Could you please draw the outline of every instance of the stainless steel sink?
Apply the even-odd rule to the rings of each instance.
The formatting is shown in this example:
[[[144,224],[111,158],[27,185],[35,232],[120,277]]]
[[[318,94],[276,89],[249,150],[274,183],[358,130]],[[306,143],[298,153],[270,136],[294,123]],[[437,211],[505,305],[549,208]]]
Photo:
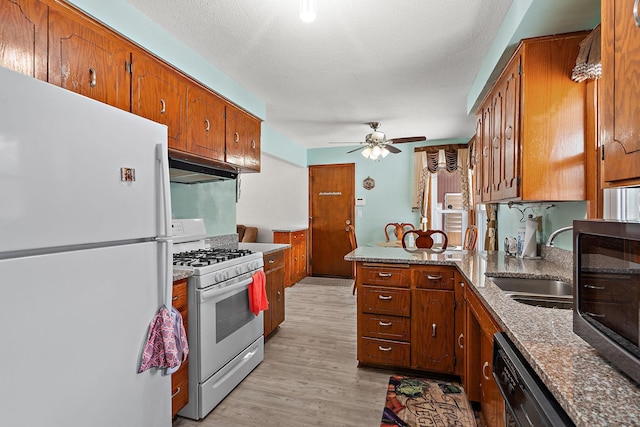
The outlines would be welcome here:
[[[571,309],[573,304],[573,288],[571,284],[563,281],[551,279],[533,278],[493,277],[488,278],[507,294],[507,296],[520,303],[536,306],[564,309]]]

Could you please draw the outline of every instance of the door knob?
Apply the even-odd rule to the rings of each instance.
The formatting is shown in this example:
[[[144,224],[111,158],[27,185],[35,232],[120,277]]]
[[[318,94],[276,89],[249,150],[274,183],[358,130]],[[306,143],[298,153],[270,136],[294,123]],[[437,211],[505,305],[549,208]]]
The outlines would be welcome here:
[[[351,223],[352,222],[348,219],[345,221],[347,225],[350,225]]]

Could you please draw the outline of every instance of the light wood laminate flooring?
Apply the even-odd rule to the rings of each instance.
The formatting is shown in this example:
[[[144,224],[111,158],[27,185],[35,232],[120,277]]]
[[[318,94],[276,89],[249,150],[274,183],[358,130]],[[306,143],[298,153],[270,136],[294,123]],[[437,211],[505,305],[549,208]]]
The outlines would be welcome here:
[[[201,422],[178,417],[171,427],[250,426],[379,426],[384,405],[389,377],[393,372],[366,368],[357,368],[356,351],[356,297],[351,294],[353,280],[317,278],[310,277],[285,290],[286,318],[277,331],[265,343],[265,360]]]

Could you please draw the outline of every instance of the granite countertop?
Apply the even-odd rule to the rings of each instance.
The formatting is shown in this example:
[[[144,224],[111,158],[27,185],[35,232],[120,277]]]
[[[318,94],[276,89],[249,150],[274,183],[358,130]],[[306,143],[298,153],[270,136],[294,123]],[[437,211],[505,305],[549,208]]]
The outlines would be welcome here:
[[[572,311],[529,306],[512,300],[485,275],[508,277],[541,277],[572,282],[573,275],[571,268],[545,260],[524,260],[505,256],[505,252],[491,252],[468,253],[464,251],[446,251],[442,253],[423,251],[412,252],[399,248],[360,247],[345,256],[345,260],[388,263],[428,264],[455,265],[468,281],[473,289],[577,426],[640,425],[640,387],[610,365],[596,353],[594,349],[574,333],[572,327]]]
[[[281,250],[292,247],[290,244],[285,244],[263,243],[239,243],[239,249],[247,249],[251,250],[255,252],[261,252],[265,255]]]
[[[173,280],[174,282],[178,280],[184,279],[189,277],[192,276],[193,272],[191,269],[186,269],[174,266],[173,269]]]
[[[306,226],[296,226],[298,227],[293,226],[295,227],[275,228],[271,230],[274,232],[292,232],[306,230],[310,227]]]

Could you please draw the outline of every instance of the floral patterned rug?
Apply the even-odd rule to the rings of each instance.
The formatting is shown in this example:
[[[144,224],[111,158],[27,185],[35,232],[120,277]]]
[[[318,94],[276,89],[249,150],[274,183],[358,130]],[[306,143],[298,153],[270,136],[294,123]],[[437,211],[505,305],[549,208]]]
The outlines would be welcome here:
[[[431,427],[435,426],[450,427],[456,426],[465,427],[476,426],[474,413],[463,389],[460,384],[435,380],[401,376],[394,375],[390,377],[385,405],[381,422],[381,427]]]

